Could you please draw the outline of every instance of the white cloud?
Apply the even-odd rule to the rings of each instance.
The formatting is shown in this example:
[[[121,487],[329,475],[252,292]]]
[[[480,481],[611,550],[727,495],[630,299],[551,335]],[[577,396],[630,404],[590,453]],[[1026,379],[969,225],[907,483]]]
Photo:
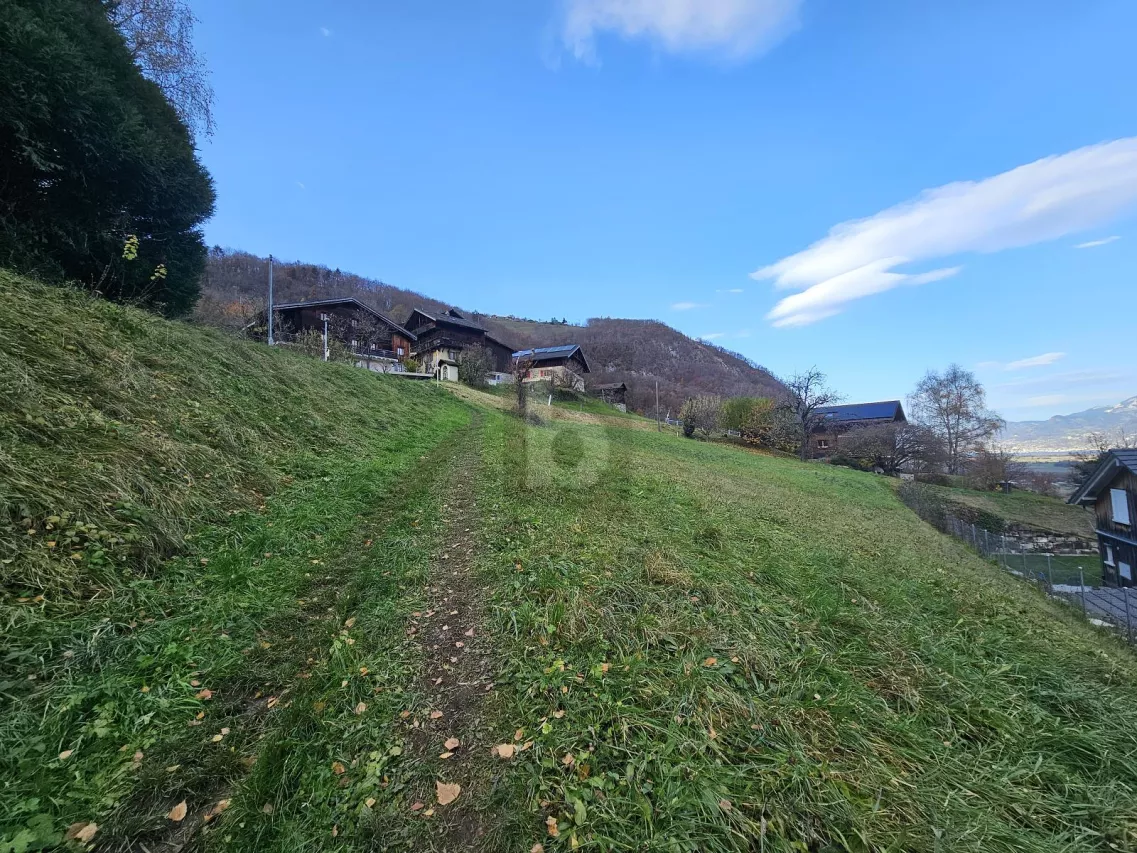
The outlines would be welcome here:
[[[321,34],[325,37],[330,37],[332,34],[332,30],[327,27],[320,27]]]
[[[968,252],[989,253],[1038,243],[1101,225],[1137,203],[1137,137],[1130,137],[1045,158],[980,181],[959,182],[928,190],[915,199],[867,218],[841,223],[808,248],[752,273],[756,280],[773,279],[777,288],[803,291],[780,301],[768,316],[775,326],[802,326],[840,313],[846,303],[904,285],[917,285],[952,276],[961,268],[951,267],[918,274],[898,272],[896,268]]]
[[[724,294],[740,294],[744,293],[744,289],[740,288],[733,288],[729,289],[716,289],[715,293]]]
[[[612,32],[626,39],[646,38],[671,53],[710,52],[736,60],[759,54],[774,46],[798,26],[798,12],[804,0],[565,0],[564,42],[579,60],[591,61],[595,59],[595,39],[600,32]]]
[[[1109,244],[1120,239],[1120,236],[1116,235],[1112,235],[1105,238],[1084,242],[1076,245],[1075,248],[1080,249],[1084,249],[1097,247]]]
[[[305,184],[297,180],[296,184],[299,188],[303,190],[307,188],[306,187]]]
[[[1008,371],[1014,371],[1024,369],[1051,365],[1065,357],[1066,353],[1062,352],[1051,352],[1036,356],[1022,359],[1011,362],[1003,368]]]
[[[681,302],[671,304],[671,309],[677,311],[685,311],[707,307],[705,304],[685,301]]]
[[[708,341],[714,341],[722,338],[726,336],[726,333],[720,332],[715,332],[717,333],[704,334],[700,336],[699,335],[700,339]]]

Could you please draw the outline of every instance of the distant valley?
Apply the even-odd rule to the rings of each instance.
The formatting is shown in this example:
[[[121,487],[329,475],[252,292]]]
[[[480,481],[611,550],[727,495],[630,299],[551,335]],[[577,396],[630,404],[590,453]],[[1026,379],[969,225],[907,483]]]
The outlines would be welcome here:
[[[1090,436],[1094,434],[1104,434],[1116,440],[1122,433],[1132,436],[1137,435],[1137,395],[1114,405],[1097,407],[1067,415],[1061,415],[1040,421],[1008,422],[1000,440],[1006,449],[1019,453],[1071,452],[1088,449],[1091,445]]]

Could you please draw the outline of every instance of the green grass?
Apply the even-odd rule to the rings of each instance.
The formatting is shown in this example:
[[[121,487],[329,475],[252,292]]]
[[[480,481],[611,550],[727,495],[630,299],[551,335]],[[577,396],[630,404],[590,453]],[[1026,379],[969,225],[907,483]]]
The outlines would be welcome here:
[[[1023,525],[1040,531],[1064,535],[1073,535],[1092,540],[1094,536],[1092,515],[1082,508],[1068,505],[1065,501],[1023,491],[1015,491],[1010,494],[999,492],[982,492],[966,489],[929,486],[949,500],[990,513],[1010,525]]]
[[[543,448],[557,442],[502,418],[495,427],[486,456],[496,468],[483,493],[507,524],[486,530],[490,548],[481,567],[502,637],[505,678],[494,709],[502,739],[519,727],[536,744],[495,781],[488,808],[503,816],[485,849],[526,850],[532,843],[597,850],[1055,851],[1131,849],[1136,839],[1137,717],[1134,661],[1127,650],[1093,633],[1032,589],[919,522],[878,478],[827,466],[803,465],[644,432],[609,430],[595,448],[607,461],[583,475]],[[547,817],[557,819],[560,839],[542,838]]]
[[[483,461],[469,477],[481,519],[469,532],[494,688],[474,710],[479,737],[460,803],[486,830],[460,842],[477,853],[544,850],[1064,853],[1137,848],[1137,669],[1131,650],[912,515],[883,478],[640,430],[562,421],[533,428],[498,410],[479,414],[441,389],[309,360],[0,275],[0,363],[15,389],[0,417],[2,671],[0,675],[0,851],[51,848],[71,823],[96,821],[98,849],[319,851],[444,849],[437,816],[414,810],[444,763],[420,746],[402,710],[422,710],[426,646],[408,637],[408,617],[425,606],[453,495],[447,484],[458,458],[472,451]],[[486,759],[490,744],[514,741],[518,729],[527,748],[510,762]],[[165,817],[183,799],[190,813],[181,825]],[[201,818],[220,801],[229,808],[206,825]]]
[[[1065,555],[1007,554],[1005,558],[1001,555],[997,557],[998,562],[1009,570],[1023,572],[1035,578],[1046,578],[1053,584],[1080,585],[1084,576],[1085,585],[1096,587],[1102,586],[1102,567],[1100,558],[1096,555],[1085,555],[1073,556]]]
[[[403,685],[409,664],[394,651],[403,637],[390,612],[410,593],[405,577],[421,569],[431,525],[387,527],[391,515],[428,512],[439,454],[468,419],[467,409],[439,389],[267,349],[0,273],[0,370],[9,382],[9,404],[0,413],[0,637],[4,651],[0,673],[0,849],[40,849],[73,822],[98,821],[101,839],[140,837],[165,829],[165,813],[184,797],[198,810],[224,797],[250,772],[245,761],[259,753],[274,772],[288,725],[267,722],[307,713],[322,700],[329,726],[360,729],[356,698],[390,684]],[[334,818],[343,807],[315,801],[311,816]],[[351,645],[339,632],[348,614],[359,616]],[[393,692],[376,704],[399,701]]]

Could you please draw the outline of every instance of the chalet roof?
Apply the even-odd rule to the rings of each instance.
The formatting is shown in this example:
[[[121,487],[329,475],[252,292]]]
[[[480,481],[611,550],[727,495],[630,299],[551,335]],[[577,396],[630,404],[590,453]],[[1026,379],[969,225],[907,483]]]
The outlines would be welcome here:
[[[595,384],[591,385],[589,390],[596,391],[627,390],[627,387],[625,383],[609,383],[605,384]]]
[[[277,311],[308,308],[330,307],[348,305],[359,309],[375,317],[389,327],[413,341],[417,339],[415,335],[385,315],[357,299],[349,297],[343,298],[334,298],[285,303],[275,303],[272,310]]]
[[[898,415],[902,420],[905,416],[899,400],[829,406],[817,408],[818,414],[826,421],[834,421],[843,423],[873,420],[896,420]]]
[[[1114,449],[1105,454],[1098,466],[1086,481],[1068,500],[1068,504],[1082,504],[1095,502],[1102,490],[1108,487],[1119,472],[1126,470],[1137,475],[1137,449]]]
[[[559,360],[568,360],[578,353],[584,366],[584,372],[591,372],[580,346],[575,344],[567,344],[550,347],[545,347],[523,350],[513,353],[513,359],[525,358],[537,363]]]
[[[443,324],[455,326],[483,332],[487,331],[484,327],[467,319],[454,309],[450,309],[446,312],[435,314],[430,313],[420,308],[415,308],[414,312],[437,324]]]

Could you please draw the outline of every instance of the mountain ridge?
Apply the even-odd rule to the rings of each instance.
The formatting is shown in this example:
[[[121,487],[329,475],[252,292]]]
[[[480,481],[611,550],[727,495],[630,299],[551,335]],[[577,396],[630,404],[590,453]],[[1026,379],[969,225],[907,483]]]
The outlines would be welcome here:
[[[1059,415],[1043,420],[1008,422],[1000,436],[1000,441],[1007,449],[1018,452],[1066,452],[1092,449],[1091,435],[1099,434],[1119,438],[1122,433],[1130,434],[1137,433],[1137,394],[1116,404],[1099,406],[1066,415]]]

